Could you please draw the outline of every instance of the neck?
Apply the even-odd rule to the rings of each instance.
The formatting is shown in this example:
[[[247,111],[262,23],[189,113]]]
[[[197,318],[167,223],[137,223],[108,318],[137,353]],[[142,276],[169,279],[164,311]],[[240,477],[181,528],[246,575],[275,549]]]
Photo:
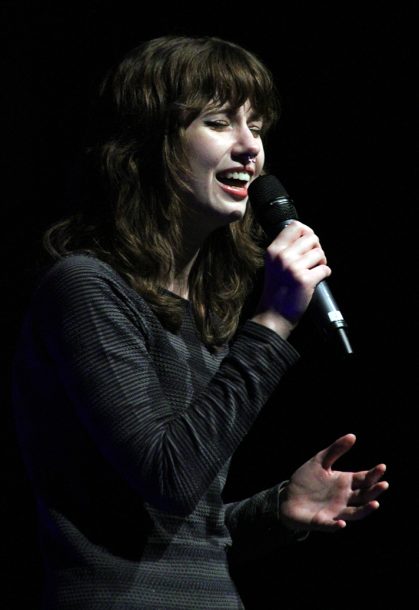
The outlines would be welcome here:
[[[211,222],[207,217],[204,224],[199,214],[189,213],[183,218],[182,227],[182,235],[181,246],[175,254],[175,275],[166,287],[169,290],[181,297],[187,299],[189,298],[189,274],[204,243],[208,237],[219,225]]]
[[[202,229],[194,223],[192,218],[189,222],[185,221],[183,225],[183,237],[181,241],[181,247],[175,254],[175,271],[174,276],[171,280],[167,288],[179,296],[185,299],[189,299],[189,275],[203,244],[211,231]]]
[[[181,263],[180,261],[176,263],[176,270],[174,278],[170,281],[167,287],[170,291],[185,299],[189,299],[189,275],[193,265],[200,250],[197,250],[194,254],[185,261]]]

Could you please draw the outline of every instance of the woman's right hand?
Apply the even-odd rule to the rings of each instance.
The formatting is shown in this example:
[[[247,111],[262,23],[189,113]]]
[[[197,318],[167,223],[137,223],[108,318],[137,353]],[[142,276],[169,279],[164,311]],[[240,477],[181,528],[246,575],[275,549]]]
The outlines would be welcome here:
[[[308,307],[317,284],[331,274],[331,270],[326,263],[326,257],[322,249],[318,238],[310,227],[294,219],[279,234],[272,242],[267,249],[265,259],[265,278],[261,297],[255,314],[252,320],[270,328],[286,339]]]

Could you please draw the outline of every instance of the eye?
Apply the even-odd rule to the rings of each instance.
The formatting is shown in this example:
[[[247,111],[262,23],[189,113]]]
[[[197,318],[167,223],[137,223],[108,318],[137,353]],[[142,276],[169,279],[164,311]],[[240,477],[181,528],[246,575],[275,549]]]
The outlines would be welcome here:
[[[253,134],[255,138],[261,136],[263,129],[262,125],[249,125],[249,129]]]
[[[214,119],[207,119],[206,121],[205,119],[205,124],[212,129],[219,130],[221,130],[229,126],[230,124],[228,120]]]

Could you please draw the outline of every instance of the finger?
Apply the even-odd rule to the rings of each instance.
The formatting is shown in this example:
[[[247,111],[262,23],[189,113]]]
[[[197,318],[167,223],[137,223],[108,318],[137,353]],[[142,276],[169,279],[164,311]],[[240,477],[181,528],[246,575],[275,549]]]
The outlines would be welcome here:
[[[352,493],[347,505],[358,506],[366,504],[374,500],[378,497],[385,491],[389,488],[389,483],[386,481],[382,481],[372,486],[367,489],[359,489]]]
[[[316,247],[308,248],[304,248],[300,251],[292,246],[287,249],[282,251],[280,255],[282,266],[287,269],[292,269],[296,270],[301,269],[309,269],[320,264],[326,264],[327,260],[323,250],[318,244]]]
[[[364,518],[374,512],[380,507],[379,503],[375,500],[371,501],[358,507],[348,507],[339,515],[339,519],[343,519],[345,521],[355,521],[360,520]]]
[[[319,453],[318,456],[321,462],[322,466],[326,469],[330,469],[337,460],[352,448],[356,441],[356,438],[354,434],[346,434],[338,439],[328,447]]]
[[[327,264],[327,259],[325,253],[318,241],[314,236],[308,236],[307,239],[304,237],[278,252],[278,256],[284,268],[303,269],[309,269],[320,264]]]
[[[345,520],[341,519],[334,520],[330,519],[331,520],[325,520],[320,523],[313,523],[313,529],[319,531],[327,533],[331,533],[336,532],[346,527],[346,523]]]
[[[386,470],[386,464],[379,464],[371,469],[367,471],[361,471],[353,474],[352,489],[357,489],[363,487],[368,487],[374,484],[379,481],[384,474]]]
[[[288,248],[289,252],[293,255],[301,255],[306,253],[314,249],[321,249],[319,238],[312,232],[308,234],[302,235],[296,239],[293,243],[289,244]]]
[[[302,236],[307,235],[314,234],[313,230],[299,221],[295,220],[291,220],[289,224],[279,233],[271,243],[267,250],[274,249],[278,247],[282,248],[287,246],[293,243]]]

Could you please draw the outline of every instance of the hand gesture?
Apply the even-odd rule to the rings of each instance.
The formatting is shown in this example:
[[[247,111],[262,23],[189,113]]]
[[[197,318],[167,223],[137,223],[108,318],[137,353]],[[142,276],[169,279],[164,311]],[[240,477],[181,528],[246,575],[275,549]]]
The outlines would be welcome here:
[[[348,434],[338,439],[328,447],[318,453],[295,471],[283,493],[283,500],[280,505],[280,516],[284,523],[292,529],[297,529],[327,531],[335,531],[346,526],[347,521],[358,520],[362,519],[376,510],[379,506],[376,498],[389,487],[388,482],[380,480],[386,469],[385,464],[380,464],[368,470],[355,472],[344,472],[332,469],[334,463],[354,445],[356,438],[354,434]]]

